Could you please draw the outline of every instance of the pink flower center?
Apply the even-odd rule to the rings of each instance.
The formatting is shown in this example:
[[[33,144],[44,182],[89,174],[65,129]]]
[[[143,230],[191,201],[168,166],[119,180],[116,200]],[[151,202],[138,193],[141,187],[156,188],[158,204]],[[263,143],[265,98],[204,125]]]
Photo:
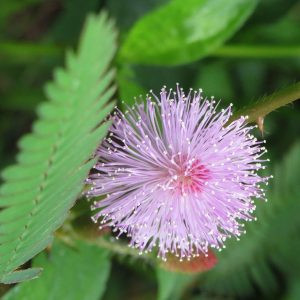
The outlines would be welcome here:
[[[175,176],[173,176],[173,185],[175,192],[181,195],[185,195],[191,193],[191,194],[202,192],[205,182],[210,179],[210,171],[197,159],[192,162],[188,162],[184,160],[177,160],[176,162],[178,167],[175,170]]]

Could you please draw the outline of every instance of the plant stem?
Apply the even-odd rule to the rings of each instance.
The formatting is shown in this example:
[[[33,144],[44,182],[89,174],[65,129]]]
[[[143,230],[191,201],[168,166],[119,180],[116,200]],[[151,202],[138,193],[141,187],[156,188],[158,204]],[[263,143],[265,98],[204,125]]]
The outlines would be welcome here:
[[[209,55],[211,56],[241,58],[285,58],[300,57],[300,45],[283,46],[257,45],[245,45],[238,44],[234,45],[225,45],[220,47]],[[9,41],[0,43],[0,57],[5,57],[18,62],[29,62],[36,59],[38,57],[51,57],[58,58],[62,56],[65,47],[54,44],[47,44]]]
[[[233,121],[237,119],[242,116],[249,116],[248,122],[256,122],[260,118],[264,118],[266,115],[282,106],[292,102],[300,98],[300,82],[297,83],[282,89],[270,95],[261,98],[255,102],[239,110],[230,118],[229,122]]]
[[[242,58],[283,58],[300,57],[300,45],[283,46],[257,45],[242,45],[236,44],[238,45],[226,45],[222,46],[212,53],[211,56],[225,57]]]
[[[45,44],[17,42],[2,42],[0,45],[0,57],[4,57],[11,60],[23,63],[30,62],[39,58],[43,58],[47,57],[56,58],[62,57],[64,52],[64,48],[53,44]]]
[[[121,255],[127,255],[138,258],[142,257],[139,254],[138,250],[131,248],[126,245],[115,240],[115,238],[111,237],[111,241],[108,240],[103,237],[98,237],[100,238],[92,239],[85,239],[85,241],[91,244],[93,244],[111,251],[113,253],[115,253]],[[143,258],[147,257],[148,258],[147,254],[143,254]]]
[[[111,241],[107,239],[107,236],[102,236],[90,238],[74,230],[74,229],[69,223],[65,223],[60,230],[56,232],[56,237],[68,244],[72,245],[74,240],[81,240],[91,245],[95,245],[101,248],[107,249],[108,250],[115,254],[129,256],[139,259],[141,258],[151,264],[155,264],[156,258],[150,253],[145,253],[141,256],[138,250],[130,247],[110,236]]]

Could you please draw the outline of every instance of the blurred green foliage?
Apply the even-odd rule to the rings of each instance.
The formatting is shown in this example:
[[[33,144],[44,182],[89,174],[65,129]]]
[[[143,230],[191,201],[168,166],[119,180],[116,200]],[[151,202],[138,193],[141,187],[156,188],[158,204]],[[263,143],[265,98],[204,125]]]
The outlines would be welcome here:
[[[117,68],[116,83],[118,87],[116,98],[132,105],[134,96],[147,93],[150,88],[157,92],[164,85],[173,88],[178,81],[183,88],[202,88],[205,95],[222,99],[222,106],[232,102],[235,108],[240,108],[265,95],[280,89],[300,79],[300,2],[296,0],[219,1],[135,0],[128,1],[116,0],[75,0],[1,0],[0,5],[0,165],[1,169],[14,162],[17,151],[17,140],[25,133],[29,132],[34,119],[37,105],[44,100],[43,84],[51,78],[53,68],[62,64],[64,50],[75,45],[87,14],[105,9],[117,23],[120,50],[114,63]],[[67,287],[61,282],[67,278],[71,289],[76,289],[77,283],[72,280],[99,285],[99,292],[105,277],[109,276],[107,287],[102,299],[154,299],[159,295],[160,299],[269,299],[300,299],[300,221],[298,216],[300,195],[299,185],[300,153],[299,145],[300,127],[300,105],[299,100],[272,113],[265,118],[263,136],[266,140],[270,159],[269,170],[275,170],[275,179],[268,191],[269,203],[259,203],[257,213],[259,222],[249,224],[248,232],[240,242],[230,241],[219,257],[219,264],[207,273],[198,275],[196,281],[189,276],[158,270],[146,261],[126,256],[114,256],[110,276],[107,263],[103,271],[100,266],[102,261],[91,247],[81,256],[70,249],[61,250],[68,258],[65,268],[69,268],[74,264],[73,272],[95,267],[90,274],[95,281],[91,282],[83,275],[76,277],[67,272],[60,274],[55,268],[56,264],[43,253],[33,261],[34,265],[48,267],[32,288],[28,282],[29,289],[51,288],[57,286],[63,290]],[[51,299],[41,295],[20,296],[14,299]],[[16,287],[24,294],[27,290],[21,284]],[[76,266],[73,257],[77,262],[76,254],[80,256],[80,264]],[[102,40],[94,40],[96,46],[103,44]],[[64,258],[57,265],[63,269]],[[257,137],[263,134],[257,130]],[[89,259],[98,260],[92,264]]]
[[[96,246],[92,246],[85,243],[77,242],[76,247],[67,246],[61,242],[55,242],[50,253],[45,251],[37,256],[33,262],[33,266],[44,267],[44,273],[41,280],[30,281],[20,284],[9,292],[3,297],[4,300],[23,299],[62,299],[95,300],[99,299],[104,292],[110,269],[109,252]]]
[[[256,5],[256,1],[252,0],[186,0],[183,6],[182,0],[174,0],[148,14],[134,25],[122,47],[120,53],[121,60],[140,63],[167,65],[176,65],[189,62],[204,56],[216,48],[236,31],[245,20],[251,13]]]

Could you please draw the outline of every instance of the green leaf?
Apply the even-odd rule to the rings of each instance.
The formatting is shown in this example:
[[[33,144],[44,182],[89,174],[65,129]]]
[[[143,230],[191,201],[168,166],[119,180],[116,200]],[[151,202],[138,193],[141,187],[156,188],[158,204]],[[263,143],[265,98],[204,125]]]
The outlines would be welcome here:
[[[82,242],[78,243],[74,249],[65,245],[60,242],[55,242],[53,248],[48,256],[45,251],[35,258],[33,264],[44,267],[44,271],[41,277],[33,281],[21,283],[8,292],[3,298],[3,300],[10,300],[25,299],[32,300],[41,299],[48,300],[46,299],[83,300],[99,300],[105,290],[106,282],[109,276],[110,266],[108,251],[95,246],[88,245]]]
[[[95,161],[90,159],[101,140],[105,136],[109,124],[101,123],[113,107],[113,103],[107,104],[113,93],[113,88],[110,88],[113,77],[113,72],[107,70],[116,49],[116,35],[112,24],[103,13],[98,16],[90,15],[86,23],[77,54],[71,51],[67,52],[66,69],[59,69],[55,71],[54,81],[47,86],[47,94],[49,101],[40,105],[38,111],[39,118],[33,126],[33,132],[20,140],[19,145],[21,150],[17,158],[17,164],[6,169],[2,175],[5,182],[0,189],[0,206],[4,209],[0,210],[0,282],[5,282],[8,275],[15,277],[13,271],[40,252],[51,242],[54,232],[63,222],[69,210],[73,205],[84,184],[84,180]]]
[[[14,272],[6,275],[6,276],[3,277],[3,283],[7,284],[11,284],[26,280],[35,278],[39,276],[42,270],[41,268],[28,268],[28,269],[17,271]]]
[[[120,58],[124,60],[140,63],[151,63],[165,65],[173,65],[187,63],[196,60],[209,54],[228,39],[245,21],[255,8],[257,1],[253,0],[173,0],[148,14],[137,22],[133,27],[124,43],[120,53]]]
[[[193,281],[195,280],[195,275],[179,273],[180,272],[170,272],[160,268],[157,268],[157,273],[156,271],[158,283],[158,300],[167,300],[171,299],[173,300],[180,299],[182,294],[187,286]]]

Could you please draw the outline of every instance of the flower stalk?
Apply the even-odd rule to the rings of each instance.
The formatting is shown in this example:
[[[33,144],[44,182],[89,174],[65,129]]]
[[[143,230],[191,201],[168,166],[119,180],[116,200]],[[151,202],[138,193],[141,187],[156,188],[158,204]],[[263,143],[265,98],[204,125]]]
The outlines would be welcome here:
[[[260,119],[258,118],[263,118],[271,112],[275,110],[296,100],[300,99],[300,82],[296,83],[278,91],[270,95],[262,97],[255,102],[239,110],[230,118],[229,123],[236,120],[242,116],[248,116],[248,123],[255,122]]]

